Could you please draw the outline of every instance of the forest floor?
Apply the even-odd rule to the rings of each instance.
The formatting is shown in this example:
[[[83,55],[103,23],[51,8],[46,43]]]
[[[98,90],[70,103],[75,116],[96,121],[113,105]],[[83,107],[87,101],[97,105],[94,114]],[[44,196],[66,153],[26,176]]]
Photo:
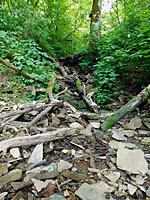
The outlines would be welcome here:
[[[143,105],[135,111],[127,115],[106,132],[101,131],[100,127],[106,118],[112,114],[125,103],[123,97],[118,101],[114,102],[109,106],[112,110],[101,110],[96,113],[82,103],[78,92],[74,86],[70,81],[72,79],[65,80],[60,77],[60,82],[65,83],[63,89],[65,89],[65,84],[71,84],[70,94],[66,97],[61,94],[60,99],[49,103],[42,100],[29,102],[29,93],[35,94],[34,89],[38,94],[39,88],[25,87],[22,85],[16,85],[15,81],[9,79],[7,75],[2,74],[1,79],[0,124],[1,131],[0,138],[0,199],[25,200],[43,199],[56,200],[98,200],[113,199],[132,200],[137,199],[146,200],[150,200],[150,112],[148,104]],[[72,100],[72,94],[76,95]]]

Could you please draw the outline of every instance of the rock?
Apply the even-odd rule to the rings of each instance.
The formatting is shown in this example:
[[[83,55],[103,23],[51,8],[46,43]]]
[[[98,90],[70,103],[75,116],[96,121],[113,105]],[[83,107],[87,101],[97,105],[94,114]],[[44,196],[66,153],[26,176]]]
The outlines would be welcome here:
[[[3,200],[4,198],[8,193],[9,192],[4,192],[0,194],[0,200]]]
[[[149,197],[150,197],[150,185],[146,191],[146,195]]]
[[[141,142],[143,143],[141,144],[150,145],[150,137],[147,137],[143,138]]]
[[[41,181],[34,178],[31,178],[31,180],[34,184],[34,186],[38,192],[39,192],[49,184],[46,182]]]
[[[22,152],[22,154],[24,158],[27,158],[32,154],[24,149]]]
[[[138,132],[140,137],[141,135],[141,137],[144,136],[150,136],[150,131],[140,130]]]
[[[10,149],[10,154],[15,158],[20,158],[21,156],[21,154],[19,148],[14,148]]]
[[[55,195],[52,195],[48,198],[42,198],[42,200],[67,200],[62,196],[57,194],[53,194]]]
[[[72,172],[77,172],[78,170],[78,169],[74,167],[73,169],[72,167]]]
[[[120,172],[112,172],[109,174],[104,176],[112,182],[116,182],[119,178],[120,176]]]
[[[31,182],[31,178],[36,178],[34,177],[38,175],[38,173],[30,173],[28,174],[24,177],[24,182],[27,182],[25,183]]]
[[[119,141],[127,141],[127,138],[122,134],[118,131],[116,130],[112,130],[113,136],[112,134],[112,138],[113,138]]]
[[[71,179],[78,182],[81,181],[87,180],[90,179],[90,176],[89,176],[85,174],[76,172],[65,171],[61,174],[65,177]]]
[[[136,149],[137,148],[136,144],[128,143],[126,143],[125,148],[132,149]]]
[[[60,125],[60,119],[57,117],[56,116],[53,112],[52,115],[52,123],[55,127],[56,126]]]
[[[39,180],[45,180],[54,178],[58,176],[59,176],[59,172],[55,171],[53,172],[46,172],[39,174],[38,174],[33,177]]]
[[[58,170],[58,164],[53,162],[49,165],[47,166],[42,166],[40,167],[40,171],[42,171],[53,172]]]
[[[28,193],[28,200],[34,200],[34,195],[30,193]]]
[[[132,178],[137,185],[143,185],[145,182],[146,177],[143,178],[141,175],[136,175],[136,177],[132,177]]]
[[[28,161],[28,163],[34,163],[42,161],[43,157],[43,143],[37,145],[36,146],[33,151]]]
[[[31,185],[33,183],[29,182],[11,182],[11,186],[16,190],[18,190]]]
[[[80,124],[76,122],[74,122],[69,126],[72,128],[80,129],[84,129],[84,127]]]
[[[79,119],[80,115],[81,117],[81,112],[75,112],[77,113],[73,113],[69,114],[69,116],[74,118]]]
[[[128,184],[128,190],[130,195],[133,195],[136,191],[137,189],[138,188],[130,184]]]
[[[146,121],[143,122],[145,126],[149,129],[150,129],[150,122]]]
[[[45,132],[47,131],[47,127],[40,127],[42,128],[37,128],[38,131]]]
[[[142,122],[140,118],[136,117],[132,119],[131,120],[129,123],[130,124],[127,124],[128,129],[136,130],[136,129],[141,127],[142,126]]]
[[[137,174],[141,174],[141,172],[144,176],[145,174],[148,170],[148,164],[144,157],[144,153],[139,149],[135,150],[129,150],[125,148],[122,148],[118,150],[117,155],[117,165],[119,169],[125,170],[130,173]]]
[[[88,168],[88,171],[94,173],[100,173],[101,171],[99,169],[93,168]]]
[[[18,169],[14,170],[13,170],[9,172],[9,173],[5,175],[0,177],[0,189],[1,189],[7,184],[13,181],[14,181],[18,180],[22,178],[22,170]]]
[[[99,129],[100,127],[100,123],[99,122],[91,121],[90,120],[90,124],[91,124],[93,128]]]
[[[122,134],[128,137],[134,137],[132,136],[137,135],[137,132],[132,130],[125,130],[121,131],[121,133]]]
[[[62,160],[60,160],[58,164],[58,172],[62,172],[63,170],[70,169],[73,165],[70,163],[66,161]]]
[[[27,200],[27,197],[20,191],[10,200]]]
[[[2,175],[8,172],[8,164],[7,163],[3,163],[1,164],[0,165],[0,175]]]
[[[114,140],[110,141],[109,144],[110,148],[114,149],[118,149],[123,148],[125,147],[126,143],[119,142]]]
[[[84,183],[83,183],[79,189],[75,192],[76,195],[83,200],[106,200],[106,198],[105,197],[107,192],[110,193],[115,190],[114,189],[114,188],[110,186],[103,182],[99,182],[99,183],[88,185],[90,184]]]
[[[90,124],[88,124],[86,128],[86,129],[81,130],[80,133],[82,135],[88,136],[92,136],[92,131],[91,133],[92,125]]]

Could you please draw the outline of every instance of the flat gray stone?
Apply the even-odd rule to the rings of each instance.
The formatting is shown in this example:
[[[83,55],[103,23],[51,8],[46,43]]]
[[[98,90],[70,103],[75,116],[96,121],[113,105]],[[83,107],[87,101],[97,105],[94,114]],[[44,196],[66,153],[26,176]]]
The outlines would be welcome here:
[[[132,119],[131,120],[129,123],[130,124],[127,124],[128,129],[136,130],[136,129],[141,127],[142,125],[142,120],[140,118],[136,117]]]
[[[126,143],[120,142],[113,140],[109,142],[109,144],[110,148],[114,149],[118,149],[123,148],[126,146]]]
[[[141,135],[141,137],[144,136],[150,136],[150,131],[140,130],[138,132],[140,137]]]
[[[80,129],[84,129],[84,127],[80,124],[76,122],[72,122],[74,123],[70,124],[70,127],[73,128]]]
[[[137,188],[137,187],[130,184],[128,184],[128,190],[130,195],[132,195],[136,192]]]
[[[0,177],[0,189],[1,189],[7,184],[13,181],[14,181],[18,180],[22,178],[22,170],[18,169],[14,170],[13,170],[9,172],[9,173],[5,175]]]
[[[127,141],[127,138],[117,130],[112,130],[113,136],[112,134],[112,138],[113,138],[119,141]]]
[[[4,174],[8,172],[8,164],[7,163],[3,163],[1,164],[0,165],[0,175]]]
[[[20,158],[21,156],[21,154],[19,148],[14,148],[10,149],[10,154],[15,158]]]
[[[118,150],[117,155],[117,167],[120,169],[125,170],[130,173],[136,174],[140,174],[145,175],[145,174],[148,170],[148,164],[144,157],[144,153],[139,149],[134,150],[130,150],[125,148],[122,148]]]
[[[120,172],[112,172],[109,174],[104,176],[106,177],[106,178],[112,182],[116,182],[119,178],[120,176]]]
[[[62,196],[57,194],[53,194],[55,195],[52,195],[48,198],[42,198],[42,200],[67,200]]]
[[[62,160],[60,160],[58,164],[58,172],[62,172],[64,170],[70,169],[73,165],[69,162]]]
[[[106,200],[106,198],[105,197],[107,192],[109,193],[110,191],[110,193],[114,191],[114,187],[112,187],[103,182],[99,182],[99,183],[88,185],[90,184],[84,183],[83,183],[79,189],[74,193],[83,200]]]
[[[122,134],[128,137],[134,137],[132,136],[137,135],[137,132],[132,130],[125,130],[121,131],[121,133]]]
[[[34,178],[31,178],[31,180],[34,184],[34,186],[38,192],[39,192],[49,184],[46,182],[41,181]]]
[[[150,145],[150,137],[147,137],[143,138],[141,142],[143,143],[141,144]]]
[[[37,145],[36,146],[33,151],[28,161],[28,163],[35,163],[39,162],[43,160],[43,143]]]

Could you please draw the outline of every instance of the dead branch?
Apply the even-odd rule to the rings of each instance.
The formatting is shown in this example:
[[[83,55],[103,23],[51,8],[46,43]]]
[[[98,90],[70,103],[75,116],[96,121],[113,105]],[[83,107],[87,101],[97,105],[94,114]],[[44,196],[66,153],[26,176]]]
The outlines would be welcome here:
[[[21,75],[31,79],[35,81],[43,84],[47,86],[47,82],[46,84],[44,81],[34,77],[31,75],[22,70],[19,70],[18,68],[11,64],[7,62],[1,58],[0,59],[0,63],[4,64],[6,66],[11,69],[15,71]]]
[[[82,84],[82,90],[83,94],[82,97],[87,104],[91,109],[92,110],[96,113],[100,113],[100,107],[92,100],[91,96],[86,95],[86,91],[85,86],[86,85]]]
[[[69,76],[63,67],[62,65],[61,67],[61,65],[57,59],[58,58],[54,58],[49,55],[50,59],[56,64],[56,66],[63,75],[65,78]]]
[[[21,147],[35,145],[41,143],[43,143],[56,140],[61,139],[67,136],[71,135],[75,135],[77,131],[76,129],[70,128],[63,128],[52,132],[48,132],[43,134],[39,134],[32,136],[26,136],[16,137],[11,139],[5,140],[0,142],[0,152],[4,152],[2,153],[6,154],[7,150],[14,147]]]
[[[29,123],[27,127],[29,128],[39,121],[42,117],[46,115],[54,106],[58,105],[62,105],[62,102],[61,101],[57,101],[55,100],[52,104],[43,111],[38,115]]]

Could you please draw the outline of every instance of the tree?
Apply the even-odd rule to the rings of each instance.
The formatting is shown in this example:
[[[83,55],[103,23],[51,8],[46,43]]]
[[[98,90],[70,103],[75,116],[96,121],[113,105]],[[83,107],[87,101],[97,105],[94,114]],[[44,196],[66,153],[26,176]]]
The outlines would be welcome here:
[[[97,35],[100,35],[100,31],[101,15],[102,0],[93,0],[92,10],[91,17],[90,32],[93,33],[93,30],[95,34],[95,30]]]

